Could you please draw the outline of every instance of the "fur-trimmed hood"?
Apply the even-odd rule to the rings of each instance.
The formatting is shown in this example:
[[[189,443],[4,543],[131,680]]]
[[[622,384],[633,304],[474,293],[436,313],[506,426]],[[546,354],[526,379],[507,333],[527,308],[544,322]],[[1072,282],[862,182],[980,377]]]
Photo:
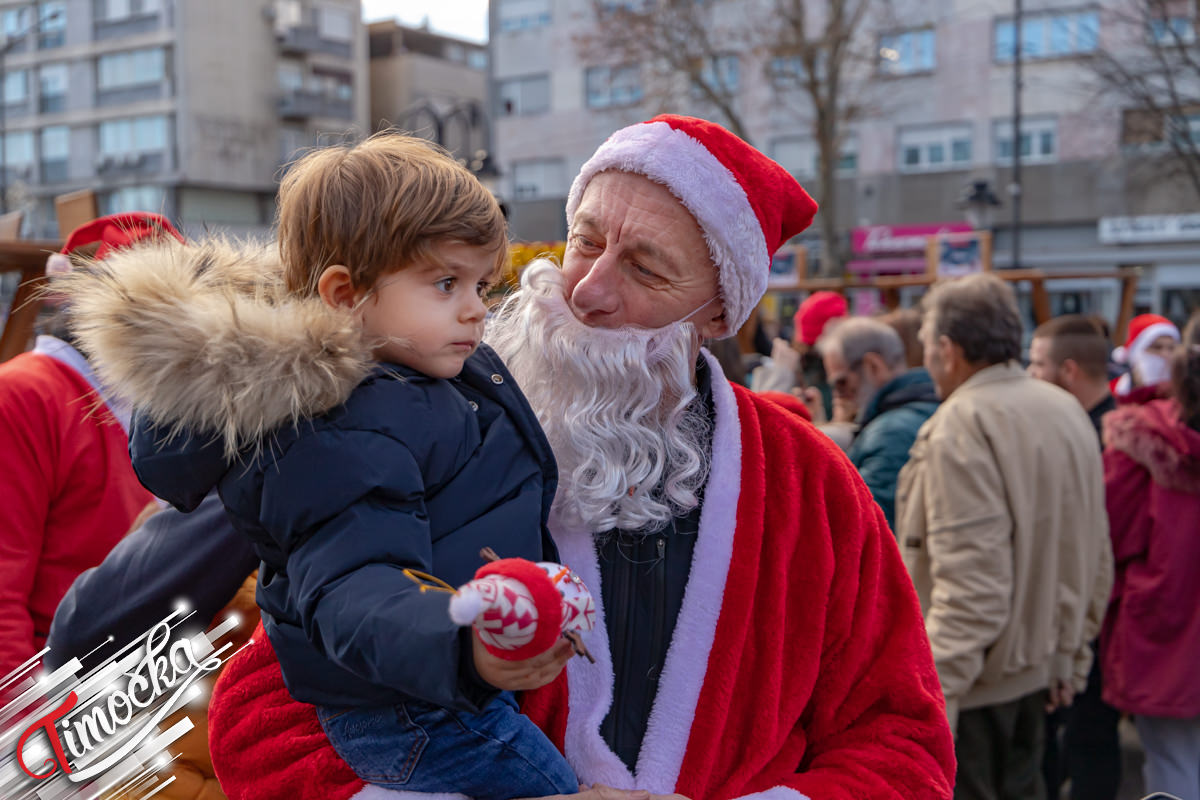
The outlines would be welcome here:
[[[298,299],[285,293],[281,267],[275,247],[217,239],[190,245],[162,239],[122,249],[54,281],[52,290],[67,298],[73,333],[103,382],[118,396],[129,401],[152,422],[173,435],[185,432],[213,436],[222,442],[227,459],[282,424],[325,412],[343,402],[373,367],[370,350],[349,314],[332,310],[317,297]]]
[[[1147,469],[1155,482],[1167,488],[1193,493],[1200,493],[1200,433],[1181,422],[1178,404],[1172,400],[1158,400],[1142,405],[1122,406],[1103,417],[1104,441],[1106,446],[1122,452]]]

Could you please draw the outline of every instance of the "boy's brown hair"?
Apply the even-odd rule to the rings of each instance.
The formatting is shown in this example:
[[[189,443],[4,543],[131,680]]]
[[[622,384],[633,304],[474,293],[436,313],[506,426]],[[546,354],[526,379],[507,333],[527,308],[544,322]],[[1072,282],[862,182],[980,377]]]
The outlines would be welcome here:
[[[312,151],[297,161],[282,180],[279,191],[278,238],[288,291],[305,296],[315,295],[319,277],[328,266],[339,264],[348,268],[355,288],[369,289],[380,277],[421,261],[435,261],[434,246],[447,240],[495,249],[497,270],[502,269],[508,258],[506,222],[495,198],[472,174],[441,147],[421,138],[385,131],[355,145],[335,146]]]

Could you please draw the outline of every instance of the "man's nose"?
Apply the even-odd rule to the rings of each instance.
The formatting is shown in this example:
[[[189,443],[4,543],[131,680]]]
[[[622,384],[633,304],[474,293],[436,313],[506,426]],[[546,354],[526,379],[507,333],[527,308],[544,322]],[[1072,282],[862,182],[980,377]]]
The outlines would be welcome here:
[[[586,324],[603,327],[614,327],[620,322],[614,318],[620,306],[618,265],[615,257],[606,251],[591,263],[583,277],[572,287],[568,301],[577,317]]]

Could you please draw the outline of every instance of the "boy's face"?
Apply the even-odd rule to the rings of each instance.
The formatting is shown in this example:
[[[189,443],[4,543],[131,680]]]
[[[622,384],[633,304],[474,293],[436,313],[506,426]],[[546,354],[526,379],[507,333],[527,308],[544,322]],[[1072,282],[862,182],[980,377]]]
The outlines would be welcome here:
[[[490,287],[495,273],[495,254],[492,250],[449,240],[434,246],[441,264],[417,263],[381,277],[360,308],[365,335],[373,339],[387,339],[373,351],[378,360],[402,364],[435,378],[447,379],[459,375],[466,359],[474,352],[482,338],[486,307],[482,299]]]

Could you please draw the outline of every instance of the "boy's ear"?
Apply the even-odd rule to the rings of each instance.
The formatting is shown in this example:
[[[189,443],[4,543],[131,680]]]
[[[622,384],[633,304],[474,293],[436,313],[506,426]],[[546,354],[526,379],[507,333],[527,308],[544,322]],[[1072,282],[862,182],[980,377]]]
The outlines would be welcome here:
[[[324,270],[318,280],[317,286],[318,294],[327,305],[333,308],[339,308],[352,309],[357,301],[355,289],[348,268],[342,265],[331,265]]]

